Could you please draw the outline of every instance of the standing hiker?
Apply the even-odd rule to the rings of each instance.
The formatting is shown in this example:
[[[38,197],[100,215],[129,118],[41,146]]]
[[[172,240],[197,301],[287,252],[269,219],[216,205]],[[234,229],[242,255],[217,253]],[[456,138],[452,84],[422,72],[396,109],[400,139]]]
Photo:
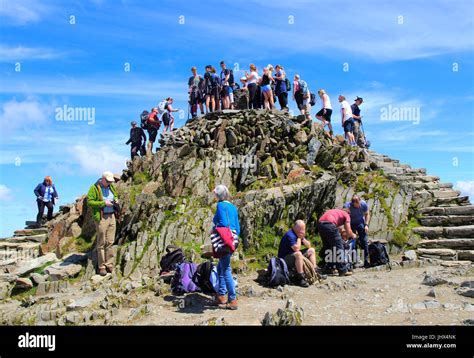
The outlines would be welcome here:
[[[269,65],[265,67],[263,71],[263,75],[260,82],[261,88],[263,94],[264,102],[264,108],[267,109],[273,109],[274,107],[274,103],[273,92],[271,87],[271,83],[273,82],[272,72],[274,68],[270,65]]]
[[[331,138],[333,135],[333,130],[331,122],[332,108],[329,96],[327,94],[324,89],[319,89],[318,94],[321,99],[321,110],[316,114],[316,118],[322,121],[323,125],[323,128],[327,125],[329,129],[330,133],[329,131]]]
[[[305,232],[306,226],[303,220],[297,220],[294,225],[281,239],[278,252],[278,257],[283,259],[287,262],[288,266],[295,266],[297,274],[296,280],[298,285],[302,287],[308,287],[309,285],[304,274],[303,261],[303,256],[309,259],[314,269],[316,266],[316,256],[314,248],[311,247],[311,243],[305,237]],[[307,249],[301,250],[302,245]]]
[[[230,195],[228,188],[224,185],[217,185],[213,192],[217,202],[217,209],[213,219],[214,228],[219,227],[228,227],[231,231],[235,241],[240,234],[240,226],[237,208],[229,201]],[[219,280],[219,287],[215,302],[219,307],[233,310],[237,309],[238,305],[236,297],[235,284],[232,274],[232,270],[230,265],[232,253],[231,253],[219,258],[217,269]],[[226,299],[225,294],[229,295],[227,301]],[[212,235],[216,235],[215,229]]]
[[[167,132],[168,129],[171,135],[172,134],[174,122],[174,118],[172,114],[174,112],[178,112],[179,110],[180,109],[175,109],[172,107],[173,101],[174,101],[172,97],[168,97],[166,100],[161,103],[160,103],[159,107],[163,108],[164,112],[163,111],[161,119],[164,125],[163,132],[162,131],[163,134]]]
[[[113,272],[113,257],[112,246],[115,240],[116,224],[115,210],[118,203],[117,191],[113,183],[115,181],[113,173],[109,171],[105,171],[102,175],[101,179],[97,180],[95,184],[91,185],[87,197],[87,205],[91,207],[96,226],[96,247],[98,262],[98,274],[104,276],[109,272]]]
[[[354,137],[353,132],[354,121],[352,117],[352,112],[351,108],[349,104],[346,100],[346,97],[342,95],[339,95],[338,99],[341,105],[341,114],[342,126],[344,130],[346,141],[352,146],[356,145]]]
[[[346,261],[343,241],[338,228],[339,226],[343,226],[349,237],[355,239],[356,235],[352,231],[350,226],[351,220],[347,209],[331,209],[324,213],[319,220],[318,225],[318,229],[323,245],[323,253],[326,264],[324,271],[329,274],[334,273],[334,267],[336,268],[340,276],[348,276],[352,274],[352,272],[348,271],[348,264]]]
[[[232,70],[226,68],[225,62],[221,60],[220,64],[221,68],[220,81],[221,87],[222,109],[231,109],[234,101],[233,96],[233,91],[234,81],[233,74]]]
[[[353,232],[357,232],[358,236],[359,245],[363,247],[364,257],[364,268],[370,267],[369,260],[368,240],[367,236],[369,229],[370,214],[368,205],[365,201],[361,199],[358,195],[354,195],[351,200],[351,201],[344,204],[344,208],[349,209],[350,217],[351,221],[350,225]]]
[[[188,86],[189,104],[191,107],[191,114],[194,119],[197,115],[197,111],[198,105],[202,116],[204,114],[203,97],[204,82],[204,78],[197,73],[197,67],[191,67],[192,76],[188,80]]]
[[[147,130],[149,139],[147,145],[146,155],[149,156],[153,155],[152,154],[153,144],[155,142],[161,123],[158,117],[158,108],[156,107],[151,110],[151,111],[148,117],[147,122]]]
[[[146,154],[144,146],[145,146],[146,142],[146,136],[142,128],[141,127],[137,127],[137,125],[136,121],[132,121],[131,123],[130,136],[126,144],[127,145],[131,143],[131,159],[133,160],[135,156],[137,156],[139,151],[142,156]]]
[[[276,65],[275,70],[276,70],[275,77],[276,83],[275,90],[275,94],[278,98],[281,110],[288,110],[288,91],[287,87],[286,74],[282,66],[280,65]]]
[[[37,200],[38,212],[36,220],[36,227],[39,228],[42,226],[42,222],[45,206],[47,209],[47,219],[49,222],[52,218],[55,203],[59,198],[55,187],[50,176],[46,176],[43,182],[38,184],[34,190]]]
[[[247,80],[247,86],[249,93],[249,109],[255,109],[259,108],[259,101],[257,95],[257,89],[258,85],[259,77],[256,66],[254,64],[250,64],[250,74],[247,72],[245,72],[245,76]]]
[[[356,144],[361,148],[365,148],[366,140],[361,128],[362,124],[362,117],[360,114],[360,110],[359,106],[363,103],[363,98],[357,96],[355,100],[354,104],[351,105],[352,114],[354,114],[352,116],[354,120],[354,126],[353,131],[355,139]]]

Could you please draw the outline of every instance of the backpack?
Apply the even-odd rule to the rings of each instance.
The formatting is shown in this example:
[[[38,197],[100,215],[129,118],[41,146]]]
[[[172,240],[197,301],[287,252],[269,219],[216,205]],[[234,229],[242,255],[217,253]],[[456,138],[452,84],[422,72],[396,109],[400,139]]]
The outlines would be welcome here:
[[[369,252],[369,259],[371,267],[375,266],[384,265],[388,263],[389,265],[390,261],[389,256],[387,251],[385,245],[378,241],[371,243],[368,248]]]
[[[149,113],[147,110],[145,110],[141,113],[140,118],[140,123],[141,128],[146,129],[148,129],[148,125]]]
[[[217,276],[217,270],[211,261],[207,261],[199,265],[198,265],[195,273],[192,278],[193,283],[200,288],[202,292],[210,294],[216,292]]]
[[[285,82],[286,88],[288,92],[291,91],[291,81],[289,79],[285,77]]]
[[[314,268],[309,259],[303,256],[303,269],[305,276],[306,281],[311,285],[318,281],[319,280]]]
[[[219,84],[219,78],[216,73],[211,73],[209,81],[210,83],[211,88],[214,88],[218,86]]]
[[[234,78],[233,70],[231,69],[229,69],[230,75],[229,73],[229,77],[228,81],[230,87],[231,86],[235,83]]]
[[[199,292],[200,290],[198,286],[194,283],[192,279],[197,269],[197,264],[190,262],[183,262],[177,266],[175,274],[171,281],[171,287],[173,294],[178,295],[191,292]]]
[[[162,257],[160,261],[160,265],[161,269],[160,274],[163,272],[173,271],[176,270],[177,266],[183,262],[184,260],[184,255],[182,249],[178,247],[171,245],[169,245],[166,249],[166,254]]]
[[[284,259],[276,257],[272,257],[268,266],[267,273],[268,271],[268,285],[271,287],[283,286],[289,283],[290,281],[289,277],[289,273],[287,265]]]
[[[299,93],[303,95],[305,95],[308,91],[308,86],[307,84],[304,80],[300,80],[299,83]]]
[[[163,100],[163,101],[159,103],[158,108],[158,114],[162,114],[166,111],[168,102],[165,100]]]
[[[316,102],[316,95],[313,93],[311,93],[310,96],[310,104],[311,106],[315,106]]]

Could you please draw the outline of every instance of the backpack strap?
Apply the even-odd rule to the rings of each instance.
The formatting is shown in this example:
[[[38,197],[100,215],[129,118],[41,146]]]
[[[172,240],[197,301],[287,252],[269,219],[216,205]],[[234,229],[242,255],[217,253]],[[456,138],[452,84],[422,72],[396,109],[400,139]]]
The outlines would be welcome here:
[[[99,199],[99,201],[103,201],[103,197],[101,188],[99,182],[96,186],[98,191]],[[100,218],[103,219],[103,208],[100,208]]]

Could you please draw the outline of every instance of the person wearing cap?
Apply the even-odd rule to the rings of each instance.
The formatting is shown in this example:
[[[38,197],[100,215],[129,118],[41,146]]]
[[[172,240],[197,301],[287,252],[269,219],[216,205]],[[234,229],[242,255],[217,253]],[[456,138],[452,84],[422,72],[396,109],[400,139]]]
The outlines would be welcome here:
[[[96,225],[96,247],[98,262],[98,274],[104,276],[109,272],[113,272],[113,257],[112,246],[115,240],[116,226],[116,220],[114,210],[114,204],[118,203],[118,198],[116,189],[114,183],[115,181],[113,173],[109,171],[105,171],[102,175],[102,178],[96,181],[90,188],[87,195],[87,205],[91,208]]]
[[[359,106],[363,103],[363,98],[357,96],[355,100],[354,104],[351,105],[351,109],[353,114],[354,124],[353,131],[355,139],[356,142],[358,146],[364,148],[365,146],[365,139],[363,134],[361,131],[362,117],[360,114],[360,110]]]
[[[137,157],[139,150],[142,157],[146,153],[145,149],[146,139],[146,135],[141,127],[137,127],[137,121],[132,121],[131,123],[130,136],[126,144],[127,145],[131,143],[131,159],[133,160],[136,155]]]

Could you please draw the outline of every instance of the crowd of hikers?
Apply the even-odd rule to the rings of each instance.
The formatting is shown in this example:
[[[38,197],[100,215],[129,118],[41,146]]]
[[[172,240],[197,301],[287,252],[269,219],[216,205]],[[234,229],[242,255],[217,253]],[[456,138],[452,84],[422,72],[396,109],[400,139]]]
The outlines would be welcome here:
[[[281,111],[289,111],[288,100],[290,92],[292,98],[301,114],[305,116],[307,121],[311,121],[311,111],[317,101],[316,94],[311,92],[306,81],[295,74],[292,82],[288,78],[283,66],[278,64],[274,67],[270,64],[264,67],[261,76],[254,64],[250,64],[249,69],[240,79],[240,85],[236,83],[232,69],[227,68],[225,62],[221,60],[220,65],[221,70],[219,75],[214,65],[206,65],[204,75],[199,75],[196,67],[191,68],[191,75],[188,80],[188,101],[190,114],[194,119],[198,114],[198,110],[203,115],[211,112],[235,108],[234,91],[242,90],[246,99],[245,109],[275,109],[278,101]],[[138,155],[143,156],[152,154],[153,146],[163,124],[162,134],[168,133],[173,134],[174,120],[173,113],[181,110],[173,107],[173,97],[168,97],[150,110],[144,110],[140,116],[140,127],[135,120],[131,122],[130,139],[125,143],[131,145],[131,159]],[[363,103],[363,98],[357,96],[352,105],[348,103],[345,96],[341,95],[337,98],[341,107],[341,122],[348,145],[369,148],[363,129],[361,111],[359,106]],[[318,94],[320,99],[321,107],[314,117],[322,122],[323,128],[328,126],[330,138],[334,135],[333,126],[331,120],[333,110],[330,98],[324,89],[319,89]],[[148,134],[148,143],[146,138],[145,130]]]
[[[305,287],[326,275],[350,276],[354,267],[368,267],[375,264],[387,262],[388,256],[381,246],[371,249],[367,239],[370,216],[367,203],[356,195],[344,207],[329,210],[320,217],[317,227],[322,243],[322,248],[319,253],[323,267],[318,269],[316,252],[306,234],[306,223],[300,218],[281,239],[277,256],[271,259],[268,270],[268,284],[272,286],[289,283],[291,279],[297,285]],[[240,80],[241,86],[235,83],[233,71],[227,68],[225,62],[220,61],[221,72],[219,76],[212,65],[206,66],[204,76],[199,75],[195,66],[191,68],[192,75],[188,82],[189,103],[192,116],[196,118],[198,109],[203,114],[224,109],[234,109],[234,93],[238,88],[246,91],[248,109],[274,109],[277,100],[282,111],[288,111],[288,96],[290,92],[300,111],[311,122],[311,109],[315,104],[316,96],[310,92],[307,84],[297,73],[290,83],[282,65],[265,66],[260,77],[255,64],[251,65]],[[227,309],[237,309],[235,285],[231,267],[231,257],[239,242],[240,228],[237,209],[231,202],[228,187],[219,184],[213,191],[217,205],[210,236],[214,257],[220,260],[215,268],[209,262],[204,266],[182,266],[190,263],[180,262],[176,250],[165,255],[162,266],[169,266],[177,271],[175,286],[186,293],[194,287],[207,287],[207,291],[216,293],[215,304]],[[115,240],[117,222],[121,211],[113,173],[107,170],[98,181],[90,186],[87,196],[87,205],[91,208],[96,227],[97,270],[100,275],[105,276],[114,269],[112,246]],[[140,117],[140,127],[135,120],[131,122],[130,136],[126,143],[131,145],[131,157],[150,155],[162,124],[164,133],[173,133],[174,120],[173,113],[180,110],[173,107],[173,97],[168,97],[150,111],[143,111]],[[360,107],[364,100],[358,96],[350,106],[345,96],[340,95],[338,99],[341,106],[341,120],[347,142],[353,146],[368,147],[363,131]],[[47,208],[47,220],[51,220],[55,203],[58,199],[58,194],[49,175],[34,190],[37,200],[38,211],[36,225],[41,228],[45,208]],[[323,88],[318,91],[322,107],[315,115],[329,130],[329,136],[333,136],[331,117],[333,111],[330,98]],[[362,249],[363,255],[359,256],[357,252],[358,244]],[[189,279],[187,284],[183,283],[185,276]],[[170,261],[181,265],[169,265]],[[357,258],[363,257],[363,262]],[[170,257],[178,259],[173,261]]]

